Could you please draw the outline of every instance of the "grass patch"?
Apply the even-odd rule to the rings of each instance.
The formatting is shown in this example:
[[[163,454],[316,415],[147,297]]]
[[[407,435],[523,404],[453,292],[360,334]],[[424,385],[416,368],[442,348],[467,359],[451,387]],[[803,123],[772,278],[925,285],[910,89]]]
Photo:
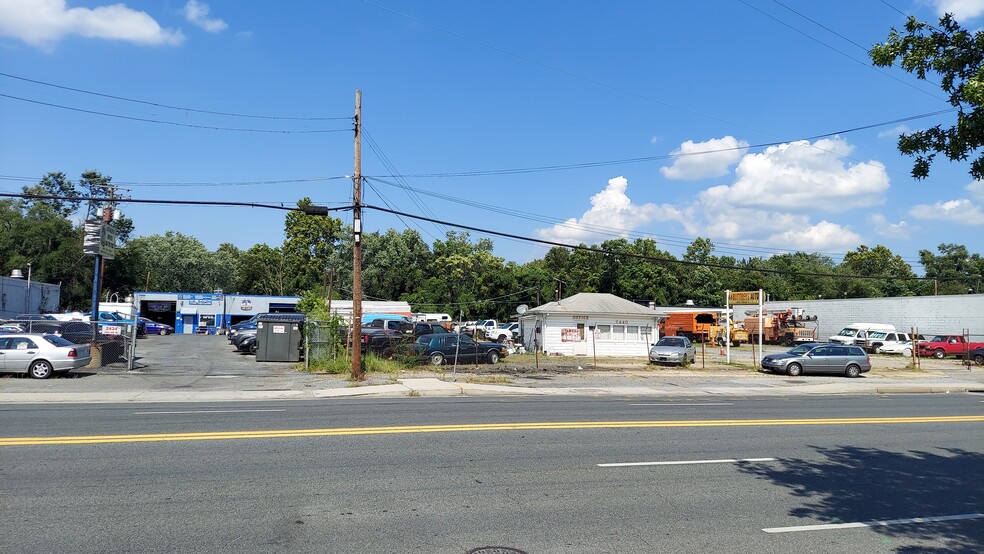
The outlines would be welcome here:
[[[362,365],[364,374],[372,373],[377,374],[397,374],[415,364],[412,358],[406,359],[400,358],[393,360],[384,360],[371,353],[361,356]],[[299,365],[299,370],[314,373],[322,373],[342,375],[350,373],[352,364],[351,357],[346,355],[333,358],[327,358],[319,360],[312,360],[309,368],[305,369],[303,365]]]
[[[412,390],[408,392],[407,396],[410,397],[420,397],[421,395],[419,391],[417,390]]]

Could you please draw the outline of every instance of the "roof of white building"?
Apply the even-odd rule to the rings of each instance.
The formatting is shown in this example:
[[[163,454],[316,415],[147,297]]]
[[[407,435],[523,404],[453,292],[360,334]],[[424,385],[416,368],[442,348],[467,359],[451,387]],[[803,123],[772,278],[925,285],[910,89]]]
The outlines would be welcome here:
[[[555,302],[551,302],[528,310],[526,314],[572,313],[581,314],[614,314],[656,316],[655,311],[651,309],[608,293],[579,293]]]

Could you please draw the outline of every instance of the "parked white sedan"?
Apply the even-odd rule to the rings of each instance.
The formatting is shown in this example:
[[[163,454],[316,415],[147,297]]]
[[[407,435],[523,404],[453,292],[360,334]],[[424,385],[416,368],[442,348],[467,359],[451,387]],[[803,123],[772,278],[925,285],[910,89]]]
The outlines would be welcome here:
[[[882,345],[877,348],[876,352],[880,354],[900,354],[906,357],[911,357],[913,352],[912,347],[912,341],[905,341],[907,342],[891,343]]]
[[[20,373],[28,373],[32,378],[45,379],[49,377],[55,372],[65,372],[87,366],[91,361],[89,345],[76,345],[63,338],[55,335],[29,334],[15,334],[13,335],[0,335],[0,371]]]

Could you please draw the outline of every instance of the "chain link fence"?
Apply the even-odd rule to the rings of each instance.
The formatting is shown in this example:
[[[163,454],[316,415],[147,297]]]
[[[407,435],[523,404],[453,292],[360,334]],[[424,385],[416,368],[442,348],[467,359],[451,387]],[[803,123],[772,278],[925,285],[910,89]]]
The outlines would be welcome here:
[[[335,360],[340,356],[346,355],[346,345],[348,338],[348,329],[339,318],[330,320],[315,320],[309,319],[305,321],[304,330],[304,343],[305,366],[308,370],[312,365],[318,366]]]

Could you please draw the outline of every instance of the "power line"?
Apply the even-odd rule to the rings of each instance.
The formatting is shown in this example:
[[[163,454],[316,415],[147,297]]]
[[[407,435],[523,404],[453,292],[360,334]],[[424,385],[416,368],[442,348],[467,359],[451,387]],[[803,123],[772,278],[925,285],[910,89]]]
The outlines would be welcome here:
[[[234,117],[277,120],[321,121],[330,120],[351,120],[353,117],[294,117],[259,115],[204,110],[178,106],[173,106],[165,104],[135,99],[90,91],[27,78],[6,73],[0,72],[0,76],[69,91],[101,97],[164,108],[188,112]]]
[[[240,132],[268,133],[283,134],[308,134],[342,132],[350,132],[351,129],[298,130],[280,130],[222,127],[201,125],[127,116],[79,108],[29,99],[0,93],[0,97],[12,99],[30,103],[72,111],[127,120],[192,128],[214,130]]]
[[[399,173],[394,165],[375,140],[363,124],[361,128],[365,136],[367,145],[384,167],[392,173],[398,175]],[[402,177],[396,177],[407,195],[410,199],[420,210],[429,215],[436,217],[429,209],[426,204],[422,202],[418,196],[412,192],[408,184]],[[426,232],[422,226],[418,226],[420,230],[426,233],[436,241],[438,238],[427,230]],[[388,205],[388,203],[378,190],[373,189]],[[446,233],[446,231],[435,225],[436,231]]]
[[[721,264],[683,260],[672,258],[661,258],[626,252],[617,252],[594,247],[569,244],[506,233],[434,219],[371,205],[363,204],[363,208],[377,210],[424,221],[436,222],[449,226],[485,234],[569,249],[586,251],[611,256],[639,259],[655,262],[729,270],[754,272],[771,274],[810,277],[822,277],[844,279],[902,280],[915,281],[962,281],[969,277],[938,278],[910,276],[864,275],[811,272],[802,272],[762,268],[735,266],[729,266]]]
[[[351,179],[351,175],[341,176],[319,177],[248,181],[233,181],[163,182],[157,181],[149,182],[127,181],[116,181],[122,185],[142,187],[210,187],[267,185],[282,184],[302,184],[347,179]],[[0,175],[0,181],[31,182],[40,182],[41,178],[21,176]]]
[[[755,6],[750,4],[744,0],[737,0],[742,4],[758,12],[792,30],[845,57],[894,80],[922,93],[943,101],[948,100],[930,92],[925,90],[912,83],[898,78],[869,64],[868,62],[860,60],[822,41],[791,25]],[[832,32],[825,27],[777,1],[773,0],[774,2],[800,16]],[[836,33],[835,34],[849,40]],[[851,41],[854,44],[858,44]]]
[[[130,203],[174,205],[199,206],[249,207],[291,211],[306,212],[303,208],[285,206],[281,205],[245,202],[217,201],[197,201],[152,199],[116,198],[116,202],[125,204]],[[91,201],[105,202],[107,197],[42,195],[21,193],[0,193],[0,197],[29,199],[46,200]],[[332,208],[324,208],[328,211],[338,211],[352,209],[351,204],[340,207]]]
[[[682,152],[660,155],[610,160],[518,168],[464,171],[437,173],[403,174],[403,178],[434,178],[509,175],[559,171],[657,161],[733,151],[763,148],[802,141],[811,141],[860,131],[890,125],[956,112],[958,108],[949,108],[877,123],[864,125],[802,138],[762,143],[751,145],[707,150],[696,152]],[[392,175],[376,176],[393,178],[398,176]]]

